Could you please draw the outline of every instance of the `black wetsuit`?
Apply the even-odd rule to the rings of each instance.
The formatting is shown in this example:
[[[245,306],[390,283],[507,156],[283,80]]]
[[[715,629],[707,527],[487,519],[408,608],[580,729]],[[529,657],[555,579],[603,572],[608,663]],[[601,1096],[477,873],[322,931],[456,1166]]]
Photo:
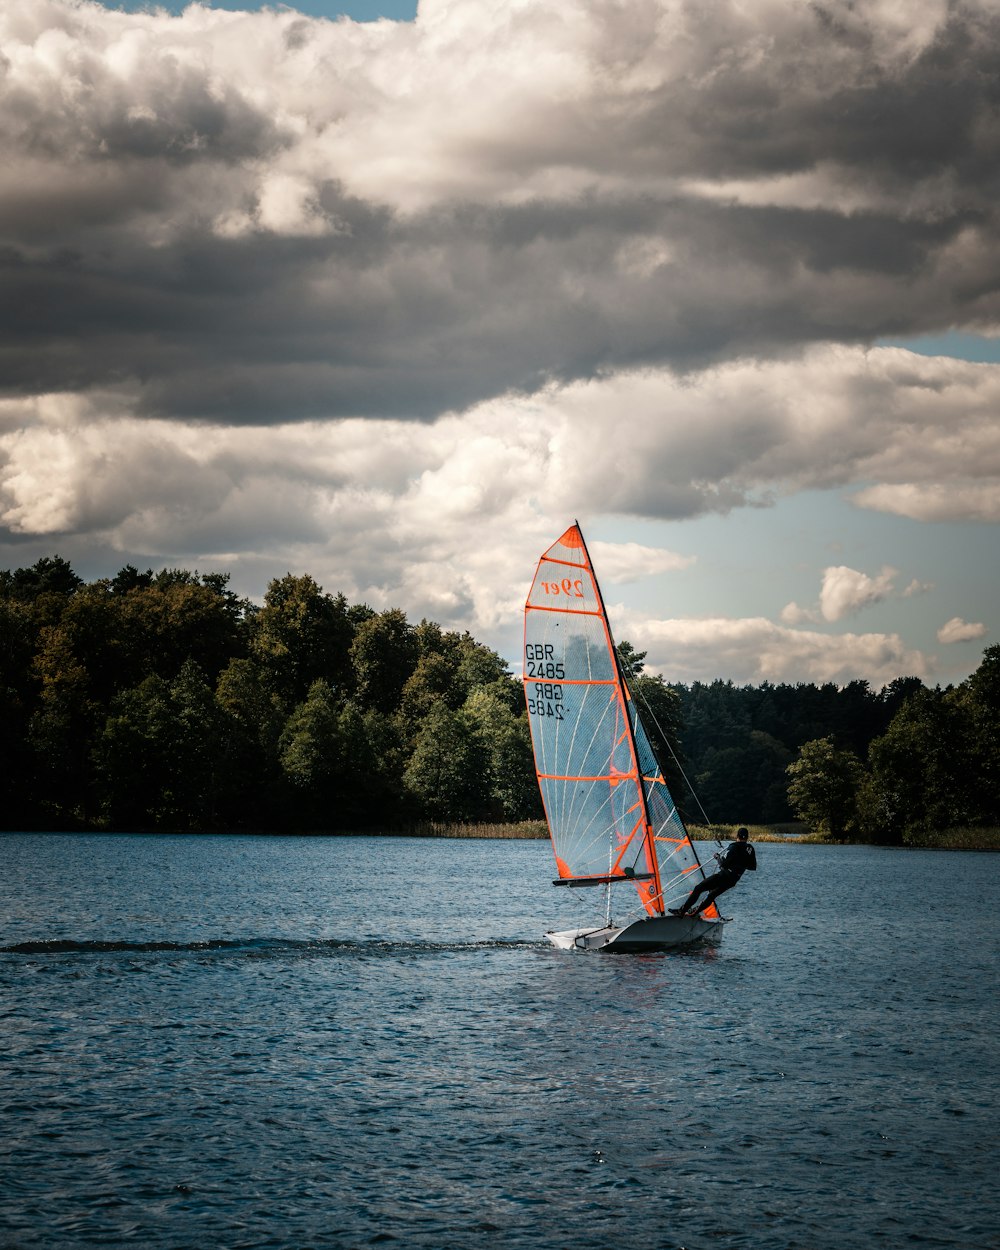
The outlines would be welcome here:
[[[740,840],[732,843],[726,852],[721,858],[719,871],[705,878],[691,893],[682,907],[677,910],[681,913],[686,913],[701,894],[705,893],[707,897],[697,910],[704,910],[720,895],[736,885],[745,871],[756,871],[756,858],[754,846],[747,841]]]

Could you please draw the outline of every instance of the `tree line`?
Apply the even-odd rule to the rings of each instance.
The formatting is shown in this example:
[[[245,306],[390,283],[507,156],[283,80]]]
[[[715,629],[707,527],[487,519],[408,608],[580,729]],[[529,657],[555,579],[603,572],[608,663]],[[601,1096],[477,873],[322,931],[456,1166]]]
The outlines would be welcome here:
[[[541,818],[522,686],[503,658],[471,637],[425,620],[413,625],[398,608],[379,612],[322,590],[309,574],[273,579],[260,606],[229,591],[227,573],[125,569],[86,585],[58,555],[27,568],[0,571],[0,808],[5,828],[282,831],[404,829],[421,820],[507,823]],[[977,673],[956,689],[929,690],[915,677],[901,678],[876,693],[866,683],[739,686],[723,681],[675,686],[643,672],[643,656],[625,642],[618,649],[666,774],[688,822],[775,823],[799,816],[832,834],[901,842],[918,839],[931,825],[998,824],[1000,648],[989,648]]]
[[[58,555],[0,575],[0,797],[6,827],[132,830],[353,830],[396,827],[420,819],[519,821],[540,815],[522,688],[501,657],[466,634],[447,631],[426,620],[414,625],[397,609],[379,612],[323,592],[310,575],[273,579],[260,607],[231,593],[226,574],[123,568],[115,577],[85,584]]]
[[[832,836],[895,844],[927,842],[949,828],[1000,828],[1000,646],[988,647],[976,672],[958,686],[931,689],[915,676],[899,677],[877,692],[861,679],[841,687],[831,684],[737,686],[723,681],[671,687],[678,700],[686,768],[705,811],[718,823],[777,823],[797,818]],[[689,819],[699,819],[699,812],[686,811]]]

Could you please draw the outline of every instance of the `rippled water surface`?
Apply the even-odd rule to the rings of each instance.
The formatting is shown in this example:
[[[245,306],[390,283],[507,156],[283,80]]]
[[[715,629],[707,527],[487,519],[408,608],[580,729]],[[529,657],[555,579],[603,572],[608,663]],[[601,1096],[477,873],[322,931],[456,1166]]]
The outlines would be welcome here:
[[[587,892],[552,891],[548,844],[505,841],[0,835],[0,1240],[6,1247],[362,1247],[393,1244],[441,1249],[492,1246],[578,1250],[997,1246],[997,890],[1000,856],[767,844],[758,848],[760,869],[726,898],[731,922],[720,946],[681,954],[616,956],[555,951],[541,931],[589,921]]]

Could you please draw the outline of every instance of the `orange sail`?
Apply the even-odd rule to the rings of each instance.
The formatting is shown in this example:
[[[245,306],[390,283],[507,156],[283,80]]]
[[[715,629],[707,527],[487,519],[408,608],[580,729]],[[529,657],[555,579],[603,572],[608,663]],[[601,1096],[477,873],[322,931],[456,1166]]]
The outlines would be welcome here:
[[[661,916],[668,907],[679,905],[704,873],[666,784],[620,668],[602,597],[579,526],[575,523],[540,558],[525,607],[524,681],[537,775],[555,857],[559,883],[576,886],[632,883],[648,916]],[[704,913],[709,919],[718,915],[714,905]]]

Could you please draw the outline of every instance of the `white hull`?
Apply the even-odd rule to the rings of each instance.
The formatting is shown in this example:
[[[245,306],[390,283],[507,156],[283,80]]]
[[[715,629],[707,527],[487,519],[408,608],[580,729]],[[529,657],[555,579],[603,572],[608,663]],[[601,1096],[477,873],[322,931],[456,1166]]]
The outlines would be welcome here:
[[[557,948],[565,949],[599,950],[613,952],[636,952],[674,949],[706,941],[716,941],[721,938],[724,920],[707,920],[697,916],[681,917],[645,917],[625,926],[612,926],[589,930],[550,931],[545,935]]]

